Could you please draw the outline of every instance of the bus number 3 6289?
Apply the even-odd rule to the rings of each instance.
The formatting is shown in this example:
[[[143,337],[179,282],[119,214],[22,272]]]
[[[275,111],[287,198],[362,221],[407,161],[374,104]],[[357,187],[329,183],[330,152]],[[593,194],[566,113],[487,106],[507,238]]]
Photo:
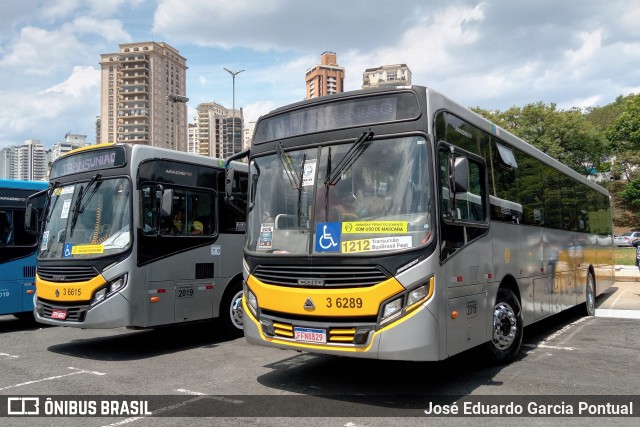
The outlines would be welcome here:
[[[332,307],[348,309],[349,308],[362,308],[363,303],[361,298],[353,298],[341,297],[343,298],[337,297],[339,298],[326,298],[327,303],[326,308],[332,308]]]

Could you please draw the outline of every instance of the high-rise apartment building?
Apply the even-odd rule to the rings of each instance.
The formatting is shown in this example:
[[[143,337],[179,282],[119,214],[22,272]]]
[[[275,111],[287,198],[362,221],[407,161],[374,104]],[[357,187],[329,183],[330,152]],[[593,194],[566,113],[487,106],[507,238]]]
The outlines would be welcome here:
[[[52,146],[51,151],[51,162],[55,161],[59,157],[68,152],[78,148],[84,147],[86,144],[86,135],[81,135],[77,134],[67,133],[65,136],[65,140],[57,143]]]
[[[243,143],[243,109],[237,110],[228,109],[221,105],[213,102],[199,104],[197,108],[197,115],[196,120],[198,137],[197,150],[197,154],[219,158],[226,158],[238,152],[242,151]]]
[[[43,144],[38,139],[28,139],[23,145],[11,146],[3,148],[0,152],[0,178],[24,180],[34,180],[39,181],[48,179],[48,157]]]
[[[396,64],[392,65],[385,65],[375,68],[366,69],[363,75],[363,89],[388,85],[411,85],[411,72],[406,64]]]
[[[17,173],[17,168],[16,164],[17,160],[17,146],[10,146],[0,149],[0,178],[11,179],[16,179]]]
[[[309,99],[331,94],[343,92],[344,86],[345,70],[337,64],[337,55],[333,52],[326,51],[321,56],[320,63],[314,67],[307,70],[305,75],[306,85],[306,99]]]
[[[187,108],[186,103],[168,100],[168,96],[172,95],[184,98],[186,91],[186,59],[174,48],[163,42],[139,42],[119,45],[119,52],[101,54],[101,131],[99,140],[103,142],[122,142],[137,143],[183,151],[187,150]]]
[[[197,122],[193,122],[188,124],[188,149],[187,147],[188,152],[194,154],[198,154],[197,147],[199,139],[199,131],[198,127]]]

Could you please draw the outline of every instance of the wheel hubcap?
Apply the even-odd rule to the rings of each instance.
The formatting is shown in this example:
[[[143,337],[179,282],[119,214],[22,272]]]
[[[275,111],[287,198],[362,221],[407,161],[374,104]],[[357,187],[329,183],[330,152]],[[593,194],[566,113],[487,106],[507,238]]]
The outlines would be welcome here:
[[[591,275],[588,276],[587,285],[587,293],[586,298],[587,304],[587,308],[589,312],[590,313],[594,312],[595,308],[594,291],[593,279]]]
[[[242,296],[242,290],[233,297],[230,308],[230,317],[234,325],[239,329],[243,329],[243,319]]]
[[[517,333],[517,317],[512,307],[508,303],[501,302],[496,305],[494,309],[493,324],[493,342],[496,348],[500,350],[504,350],[510,347],[516,339]]]

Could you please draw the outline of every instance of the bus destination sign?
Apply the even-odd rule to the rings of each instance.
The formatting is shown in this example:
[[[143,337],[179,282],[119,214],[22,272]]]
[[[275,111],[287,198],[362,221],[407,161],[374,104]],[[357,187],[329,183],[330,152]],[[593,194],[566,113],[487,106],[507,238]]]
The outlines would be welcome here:
[[[51,177],[52,178],[78,173],[123,166],[125,163],[125,153],[123,147],[114,147],[108,149],[93,151],[80,152],[78,153],[59,158],[52,166]]]

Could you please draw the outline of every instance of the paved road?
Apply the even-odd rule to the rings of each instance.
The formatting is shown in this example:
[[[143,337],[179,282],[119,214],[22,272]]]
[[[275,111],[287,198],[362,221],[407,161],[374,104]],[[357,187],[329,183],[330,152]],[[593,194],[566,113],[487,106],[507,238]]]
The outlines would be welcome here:
[[[165,396],[165,401],[153,400],[153,411],[161,410],[164,417],[133,417],[126,415],[104,418],[3,418],[0,422],[3,426],[47,425],[84,426],[125,425],[129,426],[216,425],[377,426],[434,425],[459,425],[461,420],[454,417],[427,420],[423,411],[431,401],[450,404],[459,396],[486,398],[487,394],[502,402],[519,402],[525,405],[550,395],[554,402],[572,402],[572,396],[590,395],[594,398],[613,399],[612,395],[635,396],[636,413],[640,411],[640,357],[640,320],[620,317],[581,317],[576,309],[526,328],[522,355],[516,362],[504,367],[486,366],[474,350],[442,362],[413,363],[350,359],[250,346],[242,339],[226,341],[216,335],[214,324],[169,328],[151,331],[107,330],[81,330],[24,323],[9,316],[0,316],[0,396],[60,396],[91,397],[108,395]],[[639,299],[640,284],[616,284],[609,293],[598,299],[598,310],[609,310]],[[518,419],[518,425],[582,425],[590,420],[579,418],[550,419],[539,416]],[[511,426],[516,420],[505,417],[490,418],[468,418],[461,422],[474,425]],[[605,425],[637,425],[637,418],[608,418],[603,418]],[[196,417],[212,411],[227,416],[214,418]],[[172,414],[190,415],[194,418],[171,418]],[[300,416],[294,420],[266,415]]]

